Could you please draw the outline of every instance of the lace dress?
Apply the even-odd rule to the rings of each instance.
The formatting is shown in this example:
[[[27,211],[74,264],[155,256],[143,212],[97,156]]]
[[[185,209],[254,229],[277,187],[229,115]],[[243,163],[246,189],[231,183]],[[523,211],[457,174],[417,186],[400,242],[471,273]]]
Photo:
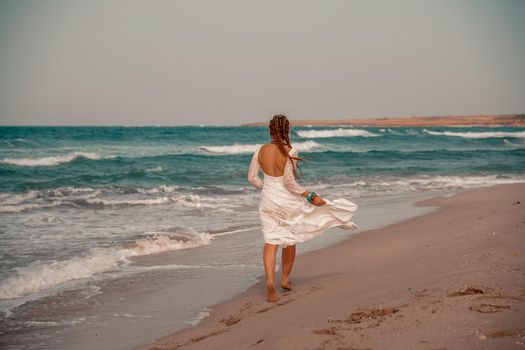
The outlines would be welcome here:
[[[259,206],[259,214],[265,243],[280,245],[284,247],[308,240],[322,234],[330,228],[337,227],[348,229],[354,229],[359,226],[350,221],[358,207],[357,204],[343,198],[331,199],[324,198],[327,204],[319,207],[307,202],[304,196],[300,196],[306,190],[294,180],[293,167],[298,161],[287,159],[283,175],[277,177],[268,175],[264,173],[264,181],[258,175],[261,168],[258,157],[261,144],[253,155],[248,173],[248,181],[261,190],[262,194]],[[298,152],[295,148],[291,148],[289,154],[296,157]]]

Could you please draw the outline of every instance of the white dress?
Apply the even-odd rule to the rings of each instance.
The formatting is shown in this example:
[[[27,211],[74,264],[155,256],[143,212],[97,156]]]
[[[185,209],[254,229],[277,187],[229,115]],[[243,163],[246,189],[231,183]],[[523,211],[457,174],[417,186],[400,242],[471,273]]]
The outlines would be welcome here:
[[[297,160],[292,161],[288,158],[285,166],[283,175],[277,177],[268,175],[264,173],[264,181],[258,175],[261,168],[258,157],[261,144],[253,155],[248,173],[248,180],[256,187],[262,190],[262,194],[259,206],[259,214],[265,243],[280,245],[284,247],[308,240],[322,234],[327,230],[334,227],[339,227],[347,229],[354,229],[359,226],[350,221],[358,207],[355,203],[343,198],[331,199],[323,198],[327,203],[319,207],[307,202],[305,197],[300,195],[306,190],[295,181],[292,166],[296,166]],[[297,156],[297,151],[294,147],[288,152],[292,156]]]

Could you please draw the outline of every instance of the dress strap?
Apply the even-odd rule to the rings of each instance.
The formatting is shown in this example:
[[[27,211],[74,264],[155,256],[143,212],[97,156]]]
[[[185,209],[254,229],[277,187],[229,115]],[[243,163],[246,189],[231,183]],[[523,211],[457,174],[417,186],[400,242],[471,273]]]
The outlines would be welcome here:
[[[294,154],[295,148],[293,147],[289,150],[288,154],[291,155],[292,155],[293,152]]]

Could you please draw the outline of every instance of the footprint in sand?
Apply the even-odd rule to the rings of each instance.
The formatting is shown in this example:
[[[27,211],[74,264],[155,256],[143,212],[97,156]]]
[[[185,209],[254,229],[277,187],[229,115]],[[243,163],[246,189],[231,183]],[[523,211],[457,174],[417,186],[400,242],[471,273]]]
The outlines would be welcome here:
[[[491,313],[500,312],[506,309],[510,309],[510,305],[501,305],[482,303],[477,303],[479,304],[474,304],[470,306],[469,307],[470,310],[475,311],[482,313]]]
[[[367,328],[380,326],[379,325],[386,319],[384,318],[389,317],[400,311],[401,307],[387,307],[385,308],[375,308],[361,309],[349,315],[346,319],[342,320],[336,320],[329,319],[328,323],[329,322],[335,323],[356,324],[362,323],[366,321],[374,321],[373,323],[369,324]]]
[[[221,319],[219,322],[226,324],[227,326],[231,326],[240,322],[242,318],[231,315],[233,316],[229,316],[231,317]]]
[[[331,327],[329,328],[325,328],[311,331],[314,333],[320,335],[336,335],[336,329],[335,327]]]
[[[487,292],[482,289],[477,287],[467,286],[458,291],[451,293],[446,296],[450,297],[454,297],[461,296],[479,294],[483,294]]]
[[[257,343],[252,344],[252,346],[256,345],[263,342],[264,340],[265,339],[261,339],[256,342]]]
[[[193,342],[198,342],[204,339],[220,334],[229,331],[227,330],[218,330],[220,331],[216,331],[203,335],[191,338],[190,341]]]
[[[486,334],[487,337],[492,338],[511,337],[520,332],[518,329],[518,331],[508,330],[501,330],[497,331],[493,331]]]
[[[266,312],[276,307],[284,305],[294,301],[296,299],[289,299],[282,301],[278,302],[275,304],[271,306],[266,307],[260,310],[256,311],[256,313],[261,313]]]

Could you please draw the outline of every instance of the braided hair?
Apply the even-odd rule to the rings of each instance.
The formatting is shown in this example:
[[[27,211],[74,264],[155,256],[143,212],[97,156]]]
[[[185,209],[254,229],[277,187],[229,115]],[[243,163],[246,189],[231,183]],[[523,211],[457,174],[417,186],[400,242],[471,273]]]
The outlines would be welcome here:
[[[286,116],[279,114],[281,115],[276,115],[270,120],[269,124],[269,128],[270,134],[273,140],[279,148],[282,154],[284,155],[292,161],[293,172],[295,177],[297,177],[297,174],[295,166],[294,167],[292,159],[306,161],[302,158],[298,157],[293,157],[289,155],[284,146],[286,145],[292,147],[289,139],[290,123]],[[302,174],[302,171],[299,167],[298,162],[297,165]]]

